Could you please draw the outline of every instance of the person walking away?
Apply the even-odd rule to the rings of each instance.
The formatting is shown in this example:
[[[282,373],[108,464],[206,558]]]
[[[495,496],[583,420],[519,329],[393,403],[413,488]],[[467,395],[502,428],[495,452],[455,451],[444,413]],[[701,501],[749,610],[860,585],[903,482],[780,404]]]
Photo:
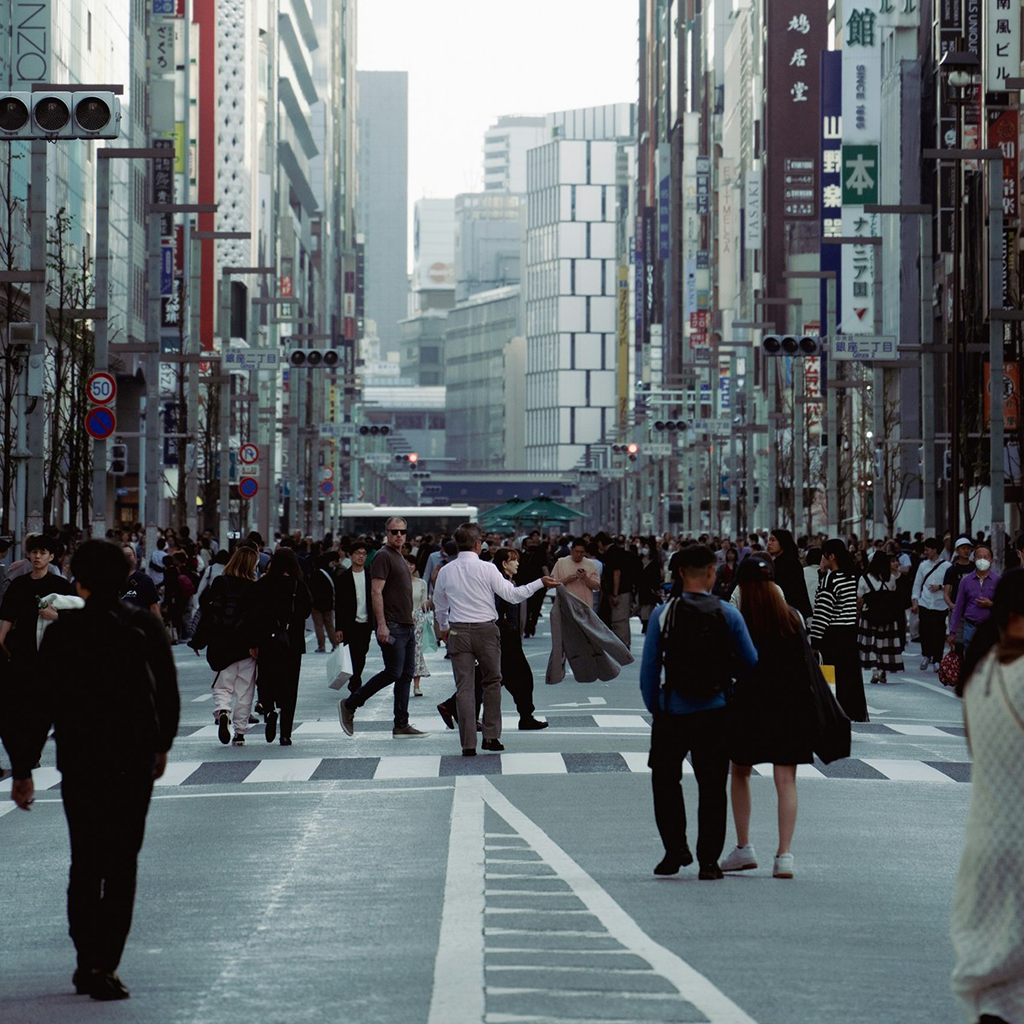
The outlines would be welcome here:
[[[788,605],[798,611],[805,621],[810,618],[812,611],[803,570],[800,560],[798,547],[790,530],[776,529],[769,534],[767,545],[767,554],[772,558],[774,580],[781,590]]]
[[[651,613],[661,600],[662,566],[659,549],[653,537],[643,538],[639,551],[639,567],[637,577],[637,596],[642,635],[646,633]]]
[[[267,737],[272,742],[275,709],[280,713],[280,745],[291,746],[302,656],[305,652],[305,623],[311,612],[312,602],[298,559],[292,549],[280,546],[272,556],[266,573],[257,581],[254,593],[254,612],[257,624],[256,637],[257,680],[259,701],[257,712],[265,716]]]
[[[116,973],[130,928],[136,887],[137,864],[154,780],[162,776],[178,726],[179,700],[174,663],[163,625],[150,613],[119,601],[130,567],[119,545],[92,539],[79,546],[70,563],[78,594],[86,602],[82,610],[62,612],[44,634],[34,681],[34,700],[19,709],[11,797],[21,810],[31,810],[34,798],[32,767],[39,758],[51,726],[55,728],[58,768],[62,775],[61,796],[69,829],[71,860],[67,905],[70,935],[77,951],[77,966],[72,978],[76,991],[98,1000],[125,999],[131,994]]]
[[[204,593],[212,584],[215,579],[222,574],[229,560],[229,553],[225,550],[220,550],[215,554],[211,554],[211,561],[203,574],[196,592],[196,598],[201,607]]]
[[[502,575],[494,562],[481,561],[482,533],[476,523],[464,523],[454,531],[459,556],[440,570],[434,592],[435,613],[444,641],[448,644],[456,682],[458,721],[463,756],[476,756],[476,665],[480,667],[483,715],[483,750],[498,751],[505,749],[501,743],[500,686],[502,681],[500,636],[495,598],[500,598],[511,605],[521,604],[543,588],[557,586],[557,580],[547,575],[518,587]]]
[[[522,604],[508,602],[496,594],[494,600],[501,648],[500,657],[501,685],[512,695],[519,717],[519,731],[547,729],[549,722],[535,718],[535,706],[533,700],[534,678],[522,647]],[[510,581],[514,581],[518,572],[519,552],[510,548],[501,548],[494,555],[493,564]],[[438,705],[438,711],[447,727],[452,730],[458,718],[457,689],[448,700]],[[478,722],[482,697],[478,670],[475,682],[476,718]]]
[[[955,644],[958,627],[963,626],[962,641],[965,652],[969,649],[977,627],[990,616],[993,605],[992,596],[1001,576],[991,569],[992,552],[987,546],[979,546],[975,551],[974,571],[960,579],[956,600],[950,620],[947,640],[951,648]]]
[[[775,569],[771,559],[753,556],[745,560],[738,571],[738,585],[743,591],[742,614],[757,652],[757,664],[738,686],[732,707],[731,800],[738,844],[720,864],[724,873],[757,868],[756,853],[750,839],[751,794],[750,777],[753,764],[772,763],[778,806],[778,844],[773,867],[773,877],[787,879],[794,877],[794,859],[791,848],[797,815],[796,765],[813,763],[808,676],[808,642],[798,613],[784,600],[779,589],[771,586]]]
[[[817,592],[810,632],[811,644],[822,657],[823,664],[834,666],[835,671],[837,700],[851,721],[869,721],[857,646],[857,627],[858,619],[857,596],[858,583],[852,555],[842,539],[834,538],[824,543],[821,564],[825,571]]]
[[[726,796],[730,741],[726,700],[734,679],[742,678],[757,662],[757,654],[742,616],[736,608],[709,594],[715,580],[716,558],[709,546],[697,543],[679,551],[677,561],[683,592],[653,611],[645,641],[640,670],[640,687],[645,706],[654,717],[648,765],[651,769],[655,820],[666,854],[654,869],[656,875],[673,875],[694,860],[686,839],[687,823],[681,783],[683,759],[690,753],[699,791],[697,856],[701,880],[715,880],[724,877],[718,863],[725,843],[727,801]]]
[[[572,540],[569,554],[557,560],[550,575],[563,586],[566,592],[589,604],[593,601],[594,595],[601,589],[600,570],[597,562],[587,556],[587,543],[582,537]]]
[[[998,641],[977,666],[964,687],[964,720],[972,761],[971,793],[963,850],[956,881],[951,922],[951,935],[955,958],[951,987],[968,1024],[1017,1024],[1024,1019],[1024,878],[1019,867],[1024,861],[1024,757],[1024,571],[1013,570],[995,586],[993,616],[998,627]]]
[[[213,683],[213,715],[220,742],[243,746],[249,728],[256,683],[259,635],[256,623],[255,585],[259,554],[254,548],[244,545],[237,548],[231,556],[224,571],[203,594],[198,631],[188,645],[197,652],[206,646],[208,664],[216,674]],[[271,743],[276,734],[277,712],[271,708],[266,714],[266,738]],[[233,723],[233,739],[229,728]]]
[[[621,546],[614,542],[608,534],[602,532],[595,537],[603,567],[599,613],[602,620],[629,649],[631,645],[631,633],[629,624],[633,584],[628,556]]]
[[[424,628],[428,621],[428,604],[426,596],[426,583],[419,576],[416,556],[410,553],[404,557],[409,565],[412,578],[412,590],[415,650],[415,663],[413,681],[413,697],[423,696],[420,686],[420,678],[431,675],[425,664],[423,639]]]
[[[334,580],[331,572],[333,563],[337,560],[337,553],[332,551],[320,554],[316,557],[314,570],[310,577],[309,582],[312,604],[312,617],[317,643],[316,653],[326,653],[326,644],[329,640],[332,650],[338,645],[334,626],[336,597]]]
[[[126,581],[124,591],[120,594],[120,599],[140,608],[150,611],[156,618],[160,619],[160,605],[157,590],[150,576],[137,568],[137,559],[134,548],[131,544],[123,544],[122,550],[129,562],[129,575]]]
[[[335,627],[338,641],[349,646],[353,673],[347,685],[350,693],[354,692],[362,686],[362,675],[373,630],[370,576],[365,570],[368,550],[365,541],[353,541],[350,547],[350,565],[336,573],[335,588],[337,597]]]
[[[902,672],[904,667],[902,652],[904,648],[903,613],[897,589],[898,583],[893,571],[895,565],[898,572],[898,563],[885,550],[878,550],[872,556],[867,573],[859,580],[857,592],[857,605],[859,616],[858,647],[863,668],[872,670],[871,684],[887,683],[888,672]]]
[[[384,669],[339,703],[339,718],[344,732],[351,737],[354,733],[354,715],[372,696],[389,686],[394,688],[394,713],[393,738],[418,738],[428,735],[409,724],[408,711],[410,687],[415,669],[415,645],[411,573],[401,551],[408,535],[407,521],[399,517],[391,517],[385,524],[385,543],[377,552],[370,566],[372,610],[376,628],[376,636],[384,658]]]
[[[919,616],[919,625],[922,659],[919,667],[922,671],[933,667],[937,668],[942,659],[946,632],[946,620],[948,611],[943,592],[943,577],[947,563],[941,558],[941,543],[936,537],[929,537],[924,542],[924,557],[917,569],[912,589],[912,611]]]

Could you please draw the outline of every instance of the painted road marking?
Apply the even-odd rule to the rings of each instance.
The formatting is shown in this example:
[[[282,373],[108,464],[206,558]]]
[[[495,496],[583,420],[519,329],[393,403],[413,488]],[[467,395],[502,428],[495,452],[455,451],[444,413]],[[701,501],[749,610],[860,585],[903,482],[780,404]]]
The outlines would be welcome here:
[[[164,775],[153,784],[157,787],[168,787],[179,786],[190,776],[201,767],[202,762],[197,761],[168,762]]]
[[[864,758],[864,763],[880,772],[889,779],[895,781],[914,781],[956,783],[954,779],[921,761],[894,760],[890,759],[872,759]]]
[[[559,753],[504,753],[500,756],[502,774],[508,775],[525,774],[562,774],[567,773],[567,767]]]
[[[934,726],[928,725],[916,725],[912,724],[900,725],[889,722],[885,723],[888,728],[899,734],[908,736],[929,737],[948,737],[950,734]]]
[[[440,756],[401,756],[382,758],[374,777],[376,779],[432,778],[438,777],[440,769]]]
[[[640,715],[621,715],[603,714],[593,716],[598,726],[604,728],[617,728],[648,729],[650,728],[646,720]]]
[[[213,696],[212,692],[210,693],[206,693],[192,699],[191,702],[196,703],[203,702],[211,700]]]
[[[243,780],[245,784],[272,782],[307,782],[319,766],[321,758],[290,758],[287,759],[264,760]]]
[[[755,1024],[754,1020],[712,983],[675,954],[651,939],[613,898],[584,869],[484,777],[460,777],[456,782],[450,829],[448,871],[428,1024],[510,1024],[514,1022],[593,1021],[595,1000],[604,1008],[601,1020],[651,1018],[647,1012],[629,1011],[640,1003],[664,1005],[657,1018],[691,1022],[703,1018],[712,1024]],[[501,914],[522,914],[524,927],[502,927],[485,924],[497,908],[488,906],[486,878],[495,876],[484,846],[484,824],[488,809],[496,814],[538,855],[551,874],[535,877],[558,880],[564,893],[573,895],[584,909],[561,915],[567,927],[553,927],[551,916],[532,927],[524,926],[537,913],[504,909]],[[611,991],[599,982],[607,975],[603,965],[580,963],[577,974],[590,974],[593,984],[576,988],[560,986],[553,977],[550,987],[519,987],[501,983],[504,966],[492,959],[508,951],[504,941],[515,936],[517,950],[541,955],[541,938],[553,935],[575,940],[577,950],[591,955],[612,950],[638,958],[644,967],[633,975],[642,983],[625,991]],[[524,1017],[514,1000],[526,994],[533,997],[537,1007]]]

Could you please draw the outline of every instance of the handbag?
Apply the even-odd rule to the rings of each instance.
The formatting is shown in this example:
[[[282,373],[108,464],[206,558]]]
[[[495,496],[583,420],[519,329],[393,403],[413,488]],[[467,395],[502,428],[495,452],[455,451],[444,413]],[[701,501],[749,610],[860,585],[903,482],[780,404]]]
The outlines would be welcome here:
[[[821,674],[825,681],[834,691],[836,686],[836,671],[834,665],[826,665],[820,661],[821,657],[819,653],[819,668]]]
[[[957,687],[963,667],[963,657],[952,648],[943,658],[938,669],[938,679],[944,686]]]
[[[822,666],[818,662],[819,655],[807,644],[806,635],[801,631],[804,641],[804,650],[810,699],[812,743],[812,750],[824,764],[851,756],[851,725],[850,720],[838,703],[834,693],[834,683],[831,687],[824,676],[824,668],[830,668],[834,677],[834,666]]]
[[[334,690],[340,690],[353,675],[353,669],[349,647],[343,644],[331,651],[327,659],[326,670],[328,687]]]

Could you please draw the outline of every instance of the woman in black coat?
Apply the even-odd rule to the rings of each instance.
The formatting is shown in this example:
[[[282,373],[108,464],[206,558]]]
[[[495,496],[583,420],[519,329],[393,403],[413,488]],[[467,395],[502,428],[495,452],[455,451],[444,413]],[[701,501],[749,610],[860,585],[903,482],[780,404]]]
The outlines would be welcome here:
[[[812,763],[813,722],[808,675],[808,642],[798,615],[785,602],[772,582],[773,566],[767,559],[754,557],[743,560],[736,574],[742,597],[740,607],[758,655],[758,663],[739,685],[732,705],[731,796],[738,846],[720,863],[723,871],[745,870],[757,867],[756,855],[749,839],[751,803],[749,780],[753,764],[772,763],[778,802],[779,841],[772,875],[779,878],[793,878],[793,858],[790,848],[797,816],[796,765]]]
[[[811,605],[807,593],[806,584],[799,556],[799,551],[791,532],[784,529],[775,529],[768,538],[767,552],[773,560],[774,581],[782,590],[788,605],[796,609],[803,617],[805,621],[811,617]]]
[[[295,553],[289,548],[279,548],[272,556],[266,573],[256,584],[256,612],[260,624],[258,651],[258,678],[259,700],[256,711],[267,716],[267,739],[273,741],[272,727],[275,704],[280,710],[280,745],[290,745],[296,706],[301,659],[305,651],[305,623],[311,612],[311,596]]]

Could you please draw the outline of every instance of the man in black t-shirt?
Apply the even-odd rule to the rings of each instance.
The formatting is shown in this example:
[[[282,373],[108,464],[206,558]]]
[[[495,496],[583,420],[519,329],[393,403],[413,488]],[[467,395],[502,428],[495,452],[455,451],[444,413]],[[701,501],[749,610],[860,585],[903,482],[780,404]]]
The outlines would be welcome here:
[[[964,577],[971,574],[975,568],[971,557],[974,545],[970,539],[962,536],[957,541],[955,545],[955,557],[949,568],[944,575],[943,580],[944,595],[947,606],[951,613],[954,607],[960,582]]]
[[[149,575],[138,569],[136,555],[131,545],[124,545],[122,549],[131,566],[131,572],[125,584],[125,588],[120,596],[122,600],[153,613],[158,619],[162,619],[160,610],[159,597],[155,584]]]
[[[629,649],[631,636],[629,623],[634,581],[631,562],[625,550],[611,539],[608,534],[602,532],[597,535],[596,540],[603,568],[599,615],[602,620]]]

